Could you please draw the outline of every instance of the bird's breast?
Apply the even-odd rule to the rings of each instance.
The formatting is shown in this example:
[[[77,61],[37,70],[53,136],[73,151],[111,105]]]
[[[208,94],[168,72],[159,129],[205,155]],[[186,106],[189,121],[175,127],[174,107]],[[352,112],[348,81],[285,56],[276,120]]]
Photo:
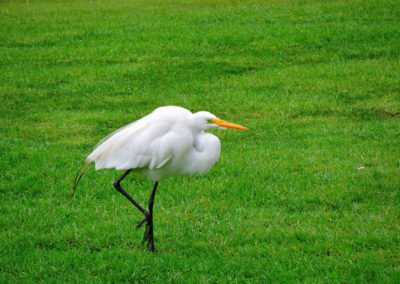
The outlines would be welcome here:
[[[187,165],[185,169],[187,172],[187,174],[199,174],[204,173],[210,170],[215,164],[219,160],[221,147],[220,140],[214,135],[207,133],[202,133],[196,137],[195,137],[192,149],[188,154],[186,161]]]

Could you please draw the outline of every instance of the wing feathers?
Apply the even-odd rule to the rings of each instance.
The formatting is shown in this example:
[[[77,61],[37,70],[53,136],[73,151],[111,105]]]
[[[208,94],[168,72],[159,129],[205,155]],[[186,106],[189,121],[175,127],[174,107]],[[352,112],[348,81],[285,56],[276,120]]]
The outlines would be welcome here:
[[[158,108],[150,114],[137,121],[130,124],[114,132],[101,141],[87,158],[85,162],[89,163],[94,161],[96,165],[96,169],[107,168],[126,169],[145,168],[154,169],[161,168],[173,159],[177,154],[182,152],[182,149],[191,145],[192,141],[192,136],[188,134],[187,124],[182,124],[188,121],[191,112],[183,108],[172,106]]]
[[[128,169],[148,167],[151,169],[159,168],[166,164],[172,157],[171,149],[168,149],[163,141],[164,138],[171,129],[171,125],[166,123],[158,123],[154,124],[146,120],[144,121],[138,121],[116,131],[95,148],[93,152],[88,157],[86,161],[90,162],[94,161],[96,165],[96,169],[107,168]]]

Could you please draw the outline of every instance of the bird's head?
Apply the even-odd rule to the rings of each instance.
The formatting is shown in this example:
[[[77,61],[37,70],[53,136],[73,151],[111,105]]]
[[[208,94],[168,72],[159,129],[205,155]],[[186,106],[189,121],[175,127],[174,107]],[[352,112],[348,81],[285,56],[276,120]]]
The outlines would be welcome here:
[[[222,129],[229,128],[240,130],[247,130],[247,128],[240,125],[225,121],[221,119],[220,119],[213,114],[209,112],[205,111],[199,111],[201,112],[194,113],[192,117],[192,126],[201,131],[209,129],[214,128]]]

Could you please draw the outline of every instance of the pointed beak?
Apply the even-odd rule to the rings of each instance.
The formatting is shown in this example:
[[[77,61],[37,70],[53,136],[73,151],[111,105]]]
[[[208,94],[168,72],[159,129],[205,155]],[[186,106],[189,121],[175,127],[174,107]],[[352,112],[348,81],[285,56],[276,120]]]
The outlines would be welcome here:
[[[212,119],[211,118],[211,122],[221,127],[226,128],[230,128],[240,130],[248,130],[248,128],[242,126],[237,124],[232,123],[216,118]]]

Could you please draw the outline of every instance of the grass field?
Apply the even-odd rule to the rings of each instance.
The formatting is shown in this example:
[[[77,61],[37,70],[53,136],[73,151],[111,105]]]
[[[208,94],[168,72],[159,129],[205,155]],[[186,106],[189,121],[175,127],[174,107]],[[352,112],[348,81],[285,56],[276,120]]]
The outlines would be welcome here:
[[[0,2],[0,195],[0,282],[176,282],[185,283],[285,282],[400,283],[400,1],[86,1],[4,1]],[[143,231],[134,228],[142,216],[111,185],[120,173],[113,170],[95,171],[92,167],[83,178],[74,200],[69,195],[74,175],[95,144],[108,133],[148,113],[159,105],[182,105],[194,111],[208,110],[222,118],[250,127],[248,132],[214,131],[222,141],[222,157],[216,167],[205,176],[172,178],[161,182],[155,205],[155,232],[157,252],[151,255],[140,244]],[[126,190],[143,203],[148,199],[152,183],[132,174],[124,183]]]

